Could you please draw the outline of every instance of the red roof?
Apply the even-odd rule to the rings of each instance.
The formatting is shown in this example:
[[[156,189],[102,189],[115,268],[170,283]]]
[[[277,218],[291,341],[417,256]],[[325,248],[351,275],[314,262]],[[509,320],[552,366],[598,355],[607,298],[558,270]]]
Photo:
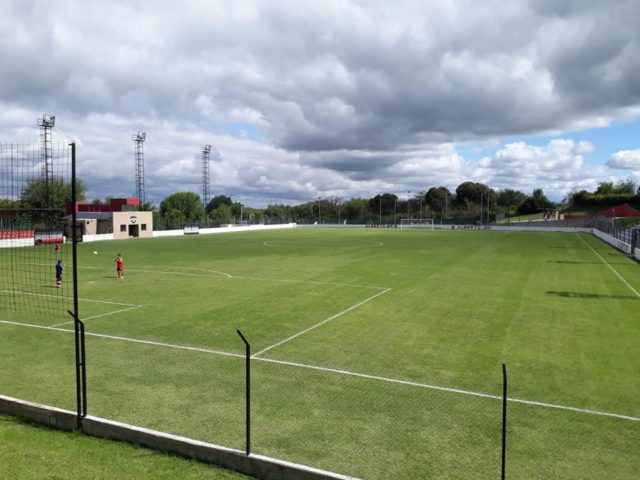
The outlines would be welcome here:
[[[90,204],[85,201],[80,201],[76,202],[76,212],[117,212],[122,211],[123,206],[138,206],[140,203],[138,198],[113,198],[108,205],[106,204]],[[71,202],[67,202],[66,209],[66,214],[68,215],[72,213],[73,207]]]
[[[630,204],[625,203],[625,204],[620,205],[603,210],[596,213],[596,216],[615,217],[640,217],[640,212],[629,205]]]

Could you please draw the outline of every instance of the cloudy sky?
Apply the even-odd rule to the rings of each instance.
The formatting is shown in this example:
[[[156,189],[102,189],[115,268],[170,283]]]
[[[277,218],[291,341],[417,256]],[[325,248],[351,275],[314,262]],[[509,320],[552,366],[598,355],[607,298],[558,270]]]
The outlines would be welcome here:
[[[135,194],[132,133],[146,130],[145,161],[147,199],[157,203],[170,193],[183,190],[202,192],[201,147],[212,144],[211,191],[256,207],[276,202],[298,203],[325,196],[366,197],[389,191],[403,196],[441,184],[454,188],[463,181],[481,181],[495,188],[516,188],[529,192],[537,186],[557,200],[572,189],[593,188],[600,181],[640,177],[640,4],[637,0],[426,1],[284,0],[188,1],[0,1],[0,143],[37,142],[37,118],[55,113],[54,141],[75,140],[78,144],[78,171],[89,187],[89,198]]]

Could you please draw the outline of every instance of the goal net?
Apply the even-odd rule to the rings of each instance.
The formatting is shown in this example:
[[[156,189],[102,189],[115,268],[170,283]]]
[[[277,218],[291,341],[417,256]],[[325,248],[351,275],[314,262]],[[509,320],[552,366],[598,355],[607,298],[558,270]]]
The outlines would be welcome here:
[[[400,228],[419,228],[434,229],[434,222],[432,218],[422,219],[416,219],[410,218],[412,219],[401,219]]]
[[[12,319],[34,321],[38,318],[52,321],[68,317],[68,310],[73,308],[73,273],[72,242],[67,233],[66,202],[72,202],[72,153],[69,144],[48,143],[31,145],[0,144],[0,312],[4,319],[9,312]]]

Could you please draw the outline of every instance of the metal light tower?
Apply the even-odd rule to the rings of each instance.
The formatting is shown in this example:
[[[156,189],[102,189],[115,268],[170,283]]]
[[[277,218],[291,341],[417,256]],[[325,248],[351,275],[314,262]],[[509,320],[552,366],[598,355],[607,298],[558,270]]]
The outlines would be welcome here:
[[[206,145],[201,149],[202,155],[202,199],[204,207],[206,208],[210,201],[210,159],[211,145]]]
[[[145,202],[144,170],[144,154],[143,145],[146,139],[146,133],[143,131],[139,131],[132,136],[134,143],[135,170],[136,190],[136,196],[140,202],[139,208],[142,209]]]
[[[55,125],[55,116],[44,114],[42,118],[37,120],[37,123],[40,128],[41,147],[41,151],[43,167],[43,177],[45,180],[45,186],[47,198],[49,198],[49,194],[52,190],[53,184],[53,167],[52,134],[52,129]]]

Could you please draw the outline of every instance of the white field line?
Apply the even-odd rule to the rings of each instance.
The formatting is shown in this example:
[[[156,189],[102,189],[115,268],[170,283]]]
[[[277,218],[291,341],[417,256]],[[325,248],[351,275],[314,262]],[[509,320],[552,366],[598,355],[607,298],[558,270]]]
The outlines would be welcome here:
[[[167,348],[191,351],[241,358],[245,359],[245,355],[198,347],[194,347],[182,345],[172,344],[162,342],[147,340],[143,340],[126,337],[108,335],[90,332],[85,332],[85,335],[95,337],[146,345],[157,346]],[[48,330],[64,332],[70,333],[74,333],[74,330],[50,326],[45,326],[25,323],[5,320],[0,320],[0,323],[10,325]]]
[[[362,245],[325,245],[324,248],[363,248],[380,247],[384,245],[384,243],[380,241],[377,241],[372,244]],[[264,246],[275,247],[300,248],[313,248],[315,247],[303,245],[292,245],[282,244],[275,241],[264,241],[263,244]]]
[[[229,274],[225,272],[209,269],[208,269],[189,267],[174,266],[172,267],[163,266],[160,268],[172,268],[197,271],[211,272],[220,274],[227,277],[228,278],[234,278]]]
[[[83,322],[94,319],[119,313],[143,307],[145,305],[137,305],[109,312],[92,316],[87,317],[82,319]],[[69,324],[71,324],[75,321],[73,320],[67,322],[51,325],[53,327],[57,327]]]
[[[167,271],[139,270],[139,267],[126,267],[125,271],[132,271],[138,273],[155,273],[173,275],[192,276],[201,277],[220,278],[223,276],[230,279],[269,282],[292,283],[315,285],[339,286],[344,287],[383,290],[385,287],[367,285],[350,284],[346,284],[331,282],[325,282],[305,280],[279,279],[261,277],[233,276],[225,272],[203,269],[199,269],[187,267],[181,267],[176,266],[163,268],[177,268],[193,270],[200,270],[218,273],[221,275],[215,275],[193,274],[179,272]],[[103,267],[79,266],[77,268],[84,269],[107,271],[113,270]],[[33,264],[36,265],[48,265],[46,264]]]
[[[455,388],[446,387],[360,373],[344,370],[265,358],[254,358],[255,361],[289,366],[359,378],[433,390],[495,400],[501,400],[502,396]],[[211,349],[144,340],[86,332],[85,335],[90,336],[147,345],[212,354],[244,359],[245,355],[219,351]],[[637,422],[640,421],[640,417],[619,414],[535,401],[508,397],[509,402],[586,414],[608,417]],[[36,325],[19,322],[0,320],[0,324],[10,325],[71,333],[75,330],[46,326]]]
[[[45,297],[56,298],[60,298],[56,295],[44,294],[18,291],[10,290],[0,290],[0,293],[10,293],[22,295],[36,296]],[[100,303],[104,304],[117,305],[131,307],[137,306],[139,305],[118,302],[114,302],[101,300],[88,299],[84,298],[79,298],[78,301],[83,301],[95,303]]]
[[[613,273],[633,292],[640,299],[640,293],[632,287],[620,273],[616,270],[586,241],[583,237],[578,234],[579,238],[583,241],[600,260],[613,271]]]
[[[201,273],[191,273],[171,271],[149,270],[145,270],[135,267],[125,267],[125,273],[129,272],[140,273],[160,274],[171,275],[188,276],[197,277],[220,278],[232,278],[229,274],[221,272],[217,272],[220,274],[214,275],[209,275]],[[112,269],[101,267],[94,267],[85,266],[77,268],[96,270],[111,271]]]
[[[321,322],[291,336],[283,340],[261,350],[252,356],[253,359],[264,353],[272,349],[282,345],[300,336],[325,324],[349,312],[382,295],[390,291],[392,289],[388,288],[354,305],[343,311],[336,314]]]
[[[335,286],[353,288],[371,289],[378,290],[384,290],[385,287],[350,284],[345,284],[329,282],[310,281],[304,280],[280,279],[257,277],[234,276],[233,279],[238,280],[258,281],[267,282],[293,283],[298,284],[305,284],[323,286]]]
[[[297,363],[265,358],[257,358],[254,360],[270,363],[278,364],[327,372],[367,379],[428,389],[497,400],[502,400],[502,396],[489,394],[467,390],[434,385],[396,379],[359,373],[343,370]],[[548,403],[508,397],[509,402],[570,411],[594,415],[610,417],[633,421],[640,421],[640,417],[636,417],[613,413],[599,411]]]

